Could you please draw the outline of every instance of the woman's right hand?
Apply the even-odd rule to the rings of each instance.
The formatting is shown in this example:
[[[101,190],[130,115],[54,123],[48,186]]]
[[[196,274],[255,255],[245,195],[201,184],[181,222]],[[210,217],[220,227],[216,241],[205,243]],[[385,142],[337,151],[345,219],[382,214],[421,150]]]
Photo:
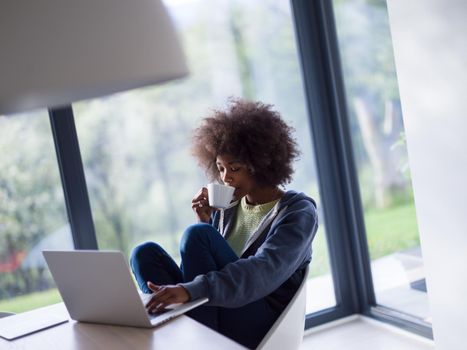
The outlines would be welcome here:
[[[208,197],[208,192],[207,188],[203,187],[198,192],[192,199],[192,209],[195,213],[199,222],[209,223],[210,219],[212,213],[215,209],[209,206]]]

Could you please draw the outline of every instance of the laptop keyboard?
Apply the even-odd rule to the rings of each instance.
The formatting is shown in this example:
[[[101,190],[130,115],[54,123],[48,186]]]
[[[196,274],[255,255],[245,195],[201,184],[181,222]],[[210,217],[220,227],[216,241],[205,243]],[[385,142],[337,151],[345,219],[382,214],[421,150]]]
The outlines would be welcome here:
[[[150,300],[152,296],[152,294],[149,294],[143,293],[139,291],[138,292],[140,297],[144,305],[146,305]]]

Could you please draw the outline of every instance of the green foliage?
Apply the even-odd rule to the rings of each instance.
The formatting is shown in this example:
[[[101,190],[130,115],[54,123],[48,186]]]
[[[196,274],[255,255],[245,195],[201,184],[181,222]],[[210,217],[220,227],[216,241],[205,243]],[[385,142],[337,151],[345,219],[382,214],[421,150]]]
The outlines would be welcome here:
[[[0,275],[0,299],[7,298],[11,296],[30,292],[48,286],[48,280],[44,275],[42,269],[33,267],[25,268],[21,266],[23,260],[28,258],[27,254],[32,247],[61,226],[66,222],[63,195],[59,176],[51,131],[47,114],[43,111],[39,111],[12,117],[0,117],[0,262],[3,267],[3,271]]]
[[[64,212],[63,197],[49,124],[47,116],[31,114],[33,115],[19,115],[12,118],[0,117],[0,167],[1,171],[0,182],[0,241],[0,256],[17,251],[26,250],[31,243],[38,241],[51,231],[63,225],[64,219]]]
[[[404,132],[393,52],[387,11],[385,1],[379,0],[353,0],[347,1],[333,0],[342,69],[343,71],[352,141],[355,158],[358,168],[362,197],[365,208],[376,206],[380,208],[395,204],[392,197],[411,192],[411,181],[407,163],[407,151],[404,143],[399,143],[399,147],[392,147]]]

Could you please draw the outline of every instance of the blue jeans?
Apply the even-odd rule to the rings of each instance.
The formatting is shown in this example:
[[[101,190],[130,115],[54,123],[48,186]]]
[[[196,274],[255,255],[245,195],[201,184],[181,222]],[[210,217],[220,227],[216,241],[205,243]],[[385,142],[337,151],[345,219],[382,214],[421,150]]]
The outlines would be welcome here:
[[[163,248],[157,244],[152,242],[143,243],[134,249],[131,256],[130,264],[140,289],[145,293],[151,293],[146,283],[150,281],[158,285],[174,284],[191,281],[198,275],[220,270],[226,265],[239,259],[225,240],[213,226],[206,224],[196,224],[187,228],[180,242],[181,266],[179,267]],[[201,306],[188,312],[189,316],[249,348],[255,348],[260,342],[279,315],[272,309],[264,298],[238,308],[229,308],[209,306]]]

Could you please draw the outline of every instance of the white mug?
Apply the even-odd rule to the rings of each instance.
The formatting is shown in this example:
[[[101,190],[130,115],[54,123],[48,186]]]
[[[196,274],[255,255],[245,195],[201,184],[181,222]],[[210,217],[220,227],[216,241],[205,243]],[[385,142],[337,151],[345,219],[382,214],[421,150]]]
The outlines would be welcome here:
[[[216,208],[223,209],[227,208],[232,200],[235,189],[234,187],[217,183],[211,183],[207,185],[208,191],[208,196],[209,206]]]

